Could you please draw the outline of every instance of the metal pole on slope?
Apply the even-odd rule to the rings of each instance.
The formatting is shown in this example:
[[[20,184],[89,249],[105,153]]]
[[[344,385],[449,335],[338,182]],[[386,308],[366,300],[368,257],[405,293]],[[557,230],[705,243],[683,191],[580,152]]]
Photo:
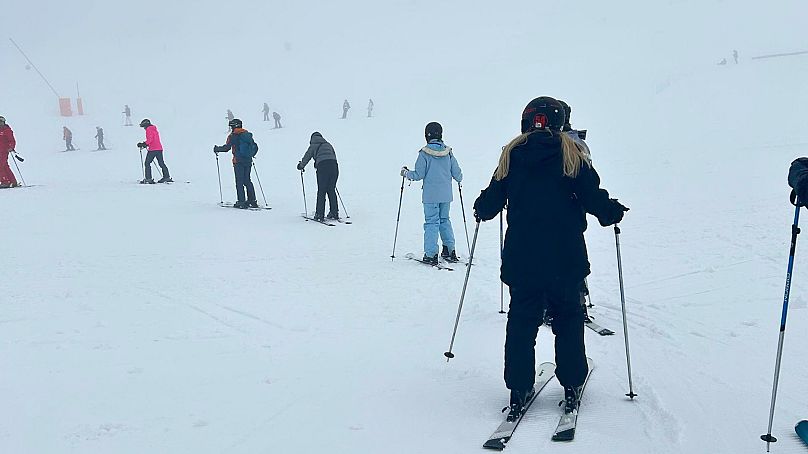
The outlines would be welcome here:
[[[18,44],[11,38],[8,38],[11,42],[23,56],[29,64],[39,75],[57,97],[61,97],[60,96],[53,86],[50,83],[39,70],[36,66],[28,57]]]
[[[143,179],[145,182],[145,161],[144,161],[142,152],[143,148],[141,147],[137,147],[139,148],[140,156],[140,166],[142,170]]]
[[[465,233],[467,241],[467,245],[470,255],[471,253],[471,246],[469,242],[469,238],[467,225],[465,212],[464,207],[462,192],[462,187],[460,183],[458,181],[458,188],[461,204],[461,209],[463,216],[463,218]]]
[[[789,257],[782,310],[778,344],[772,392],[770,411],[767,434],[760,437],[767,445],[767,452],[769,452],[770,444],[777,441],[776,437],[772,436],[772,430],[774,413],[776,402],[784,341],[792,275],[797,237],[800,232],[799,225],[800,200],[796,197],[794,201],[795,209],[794,220],[792,226],[792,231]]]
[[[395,259],[395,252],[397,240],[397,236],[399,228],[401,208],[402,206],[404,188],[406,176],[402,176],[402,180],[400,192],[400,198],[399,202],[395,233],[394,238],[393,250],[392,251],[391,260]]]
[[[16,152],[17,151],[13,151],[13,160],[18,173],[23,184],[23,187],[27,186],[18,164],[17,163],[18,160],[22,162],[24,159],[18,156]]]
[[[214,152],[216,158],[217,172],[218,181],[220,196],[220,205],[224,205],[222,191],[221,179],[219,162],[218,157],[218,153]]]
[[[345,214],[346,215],[346,219],[350,218],[350,217],[347,212],[347,210],[340,194],[338,190],[339,189],[335,187],[335,190],[343,209],[343,211]]]
[[[616,244],[617,258],[619,279],[619,283],[621,298],[621,303],[623,324],[624,338],[625,344],[629,385],[629,393],[625,394],[632,400],[638,395],[633,392],[632,370],[631,367],[629,343],[628,330],[626,314],[625,296],[623,278],[622,263],[619,236],[621,231],[618,225],[615,225],[614,228]]]
[[[253,162],[253,169],[255,172],[258,183],[265,203],[265,207],[269,207],[260,179],[260,177],[258,173],[257,168],[255,165],[255,162]]]
[[[500,259],[502,263],[502,257],[504,245],[504,240],[503,215],[500,211],[499,221],[500,231]],[[504,307],[504,282],[500,279],[500,291],[501,307],[499,313],[501,314],[505,314]]]
[[[480,226],[480,221],[478,220],[475,228],[473,241],[470,250],[469,261],[468,259],[467,269],[457,314],[449,349],[444,355],[447,359],[447,362],[455,356],[452,351],[458,327],[469,278],[472,267],[473,258]]]
[[[304,176],[304,170],[301,170],[300,174],[301,176],[301,181],[303,193],[304,203],[304,216],[308,217],[309,215],[307,209],[307,205],[305,189]]]

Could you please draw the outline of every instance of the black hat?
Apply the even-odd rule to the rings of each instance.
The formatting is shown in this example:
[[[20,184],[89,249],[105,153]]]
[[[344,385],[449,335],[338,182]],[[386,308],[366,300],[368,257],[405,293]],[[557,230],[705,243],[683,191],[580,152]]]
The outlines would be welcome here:
[[[145,128],[151,125],[151,123],[149,119],[144,119],[140,122],[139,126]]]
[[[230,120],[228,124],[230,128],[242,128],[243,124],[241,120],[236,118]]]
[[[521,132],[524,134],[538,129],[556,131],[561,131],[565,121],[565,116],[564,109],[561,103],[555,99],[550,97],[540,97],[531,101],[525,108],[522,114],[521,125]]]
[[[425,137],[428,143],[431,140],[442,140],[442,134],[443,130],[441,125],[436,122],[431,122],[426,125],[425,130]]]

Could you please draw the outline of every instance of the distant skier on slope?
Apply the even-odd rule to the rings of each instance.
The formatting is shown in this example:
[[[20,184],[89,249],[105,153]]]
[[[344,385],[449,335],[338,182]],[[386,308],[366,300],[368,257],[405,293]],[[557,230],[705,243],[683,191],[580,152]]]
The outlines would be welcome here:
[[[400,175],[410,180],[415,181],[423,180],[422,191],[422,200],[424,211],[424,262],[434,265],[438,265],[438,236],[442,243],[441,256],[447,261],[455,263],[460,259],[456,256],[455,239],[450,218],[450,208],[453,197],[452,180],[462,182],[462,172],[457,160],[452,153],[452,149],[444,144],[442,137],[442,126],[436,122],[430,122],[425,128],[426,146],[420,149],[414,170],[410,170],[406,167],[402,167]]]
[[[368,108],[368,118],[372,117],[372,112],[374,107],[374,103],[372,99],[369,99],[368,105],[367,110]]]
[[[157,183],[168,183],[173,182],[169,174],[169,170],[164,161],[163,147],[161,143],[160,136],[156,126],[152,124],[149,119],[144,119],[139,123],[140,127],[144,128],[146,137],[144,142],[138,143],[138,148],[148,148],[146,159],[144,163],[145,173],[145,179],[140,181],[141,184],[154,184],[155,182],[152,177],[151,163],[156,158],[161,169],[163,177]]]
[[[230,109],[227,109],[226,118],[228,121],[228,125],[235,117],[233,113]]]
[[[19,185],[8,163],[10,153],[15,152],[16,143],[12,129],[6,122],[6,118],[0,115],[0,188],[11,188],[19,186]]]
[[[508,225],[502,257],[501,280],[510,287],[511,300],[506,330],[504,375],[507,388],[511,391],[509,419],[519,417],[532,396],[535,379],[535,341],[545,310],[551,310],[555,314],[552,329],[555,335],[556,374],[565,391],[565,414],[577,410],[583,385],[588,372],[584,342],[584,317],[581,302],[583,280],[590,272],[583,233],[586,228],[585,212],[595,215],[603,227],[620,222],[628,209],[599,187],[600,178],[586,156],[569,135],[561,131],[565,121],[563,106],[553,98],[542,97],[531,100],[522,113],[521,134],[504,147],[498,166],[490,183],[474,203],[474,216],[479,221],[487,221],[497,216],[507,204]]]
[[[131,121],[131,110],[129,106],[125,104],[124,109],[124,111],[122,112],[125,116],[125,122],[124,126],[133,126],[133,125]]]
[[[269,117],[270,109],[267,103],[265,102],[263,105],[263,110],[262,108],[263,116],[263,121],[269,121]]]
[[[277,112],[272,112],[272,114],[275,124],[274,129],[282,128],[281,119],[281,117],[279,113]]]
[[[343,110],[342,119],[346,119],[348,111],[350,108],[351,107],[347,99],[345,99],[343,105]]]
[[[324,139],[320,132],[314,132],[311,136],[310,141],[310,145],[298,164],[296,169],[303,171],[308,162],[313,159],[316,172],[318,186],[314,219],[320,221],[324,221],[325,205],[325,199],[327,194],[329,205],[329,213],[327,218],[336,220],[339,219],[339,208],[337,204],[336,186],[339,175],[339,169],[336,154],[332,145]]]
[[[95,137],[97,140],[98,146],[97,150],[106,150],[106,148],[104,142],[104,132],[102,128],[100,127],[96,127],[97,133]]]
[[[225,145],[221,146],[214,146],[214,153],[233,151],[233,164],[235,176],[236,191],[238,201],[234,204],[234,208],[258,208],[258,206],[254,187],[251,181],[252,163],[252,159],[258,153],[258,146],[254,140],[252,133],[243,128],[242,120],[234,119],[229,122],[232,132],[228,137]]]
[[[65,126],[63,128],[63,140],[65,141],[66,145],[66,150],[64,151],[75,151],[75,149],[72,144],[72,139],[73,135],[71,130]]]

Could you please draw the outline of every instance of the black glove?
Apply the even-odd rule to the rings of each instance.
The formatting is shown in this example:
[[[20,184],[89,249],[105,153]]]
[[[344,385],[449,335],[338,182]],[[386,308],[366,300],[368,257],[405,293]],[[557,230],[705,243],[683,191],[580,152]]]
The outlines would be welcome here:
[[[629,208],[623,205],[616,200],[618,199],[610,199],[610,204],[606,215],[598,218],[600,224],[604,227],[619,223],[623,218],[625,212],[629,211]]]
[[[305,165],[301,162],[299,162],[296,167],[298,169],[296,170],[304,171]]]
[[[791,194],[791,203],[800,206],[808,206],[808,177],[804,177],[798,180]]]
[[[141,142],[137,144],[138,148],[147,148],[147,146],[146,142]]]

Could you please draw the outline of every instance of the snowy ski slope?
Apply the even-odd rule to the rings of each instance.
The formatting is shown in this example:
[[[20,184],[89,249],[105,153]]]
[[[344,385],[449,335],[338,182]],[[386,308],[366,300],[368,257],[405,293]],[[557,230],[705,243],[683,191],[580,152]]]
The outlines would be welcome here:
[[[594,273],[589,278],[596,320],[618,334],[603,338],[587,330],[587,353],[597,364],[583,402],[574,443],[550,442],[563,392],[555,380],[544,390],[506,448],[507,452],[710,453],[763,452],[780,310],[793,212],[784,178],[791,159],[807,154],[805,57],[751,61],[750,54],[792,49],[801,38],[794,25],[806,8],[795,0],[777,10],[749,4],[734,11],[721,2],[676,2],[651,8],[583,2],[578,9],[522,2],[507,5],[416,2],[276,5],[247,3],[242,28],[231,28],[229,6],[214,2],[162,5],[149,0],[137,7],[83,1],[70,5],[11,5],[8,17],[41,10],[35,21],[11,21],[8,30],[61,92],[80,80],[88,116],[57,118],[55,98],[10,45],[0,46],[0,111],[16,132],[26,182],[36,187],[0,191],[0,252],[4,265],[0,287],[0,395],[0,453],[483,453],[481,445],[501,420],[508,396],[501,377],[505,317],[499,314],[498,222],[483,223],[452,362],[444,361],[465,271],[440,272],[403,259],[405,252],[421,253],[422,219],[419,183],[406,186],[395,262],[390,260],[400,186],[399,167],[414,164],[427,121],[439,120],[465,174],[463,194],[471,234],[471,204],[494,170],[501,146],[517,132],[520,109],[535,95],[554,95],[571,102],[574,125],[585,129],[604,187],[630,207],[621,238],[637,400],[629,402],[613,233],[591,220],[587,238]],[[805,344],[808,340],[808,275],[804,238],[799,239],[776,419],[772,453],[806,452],[793,432],[794,422],[807,416]],[[272,211],[248,212],[220,208],[213,146],[226,140],[226,108],[232,108],[261,146],[256,163]],[[339,189],[354,224],[327,227],[304,221],[300,176],[294,167],[316,129],[334,145],[340,162]],[[140,128],[120,126],[123,103],[132,106],[135,122],[147,116],[160,130],[175,185],[137,186]],[[547,29],[565,37],[567,49],[547,50],[542,59],[529,57],[537,18],[547,18]],[[259,121],[264,100],[284,115],[283,130]],[[451,209],[460,253],[467,254],[458,198]],[[71,127],[79,151],[60,154],[62,125]],[[552,334],[541,329],[537,359],[552,360]],[[225,200],[234,200],[232,169],[220,158]],[[109,151],[93,153],[95,125],[104,127]],[[715,66],[735,45],[742,53],[740,65]],[[683,26],[703,45],[689,48],[675,35]],[[309,210],[314,205],[314,172],[305,172]],[[337,120],[345,97],[354,105],[347,120]],[[376,101],[375,118],[364,118],[368,97]]]

